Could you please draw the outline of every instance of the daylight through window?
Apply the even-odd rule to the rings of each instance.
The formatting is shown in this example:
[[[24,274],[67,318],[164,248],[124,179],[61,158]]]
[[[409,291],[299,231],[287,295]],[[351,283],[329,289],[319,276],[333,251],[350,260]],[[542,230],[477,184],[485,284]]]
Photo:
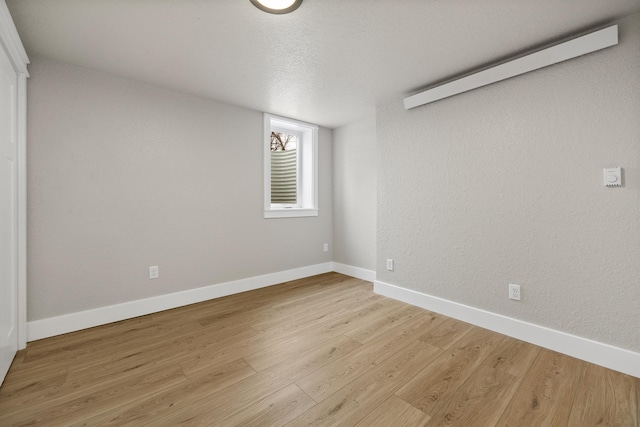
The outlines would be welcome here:
[[[265,139],[264,144],[265,169],[264,186],[265,199],[264,214],[265,218],[270,218],[304,216],[318,216],[317,199],[317,135],[318,127],[314,125],[271,115],[265,113],[264,128]]]
[[[271,157],[271,204],[293,205],[297,205],[298,196],[297,191],[298,187],[297,183],[298,171],[298,153],[297,146],[298,136],[281,132],[271,131],[271,139],[270,143]]]

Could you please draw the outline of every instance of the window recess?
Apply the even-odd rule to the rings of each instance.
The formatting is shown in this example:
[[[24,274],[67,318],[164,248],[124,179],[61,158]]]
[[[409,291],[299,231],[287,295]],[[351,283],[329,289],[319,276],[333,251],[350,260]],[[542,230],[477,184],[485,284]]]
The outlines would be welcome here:
[[[265,113],[264,118],[264,138],[263,142],[264,158],[264,218],[318,216],[317,197],[317,140],[318,126]]]

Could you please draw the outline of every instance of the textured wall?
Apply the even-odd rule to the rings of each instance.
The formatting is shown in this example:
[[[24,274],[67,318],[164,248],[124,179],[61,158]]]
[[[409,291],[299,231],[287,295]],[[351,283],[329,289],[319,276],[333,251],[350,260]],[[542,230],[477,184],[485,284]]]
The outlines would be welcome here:
[[[333,160],[334,174],[334,261],[348,265],[375,271],[376,259],[376,169],[376,127],[375,116],[338,128],[334,130],[334,156]]]
[[[377,275],[378,280],[639,352],[640,348],[640,174],[640,14],[622,20],[618,46],[405,112],[400,99],[377,107],[378,147]],[[604,188],[601,168],[621,165],[626,173],[624,188]],[[507,299],[507,283],[521,284],[523,300],[515,303]],[[396,272],[385,271],[384,259],[395,258]]]
[[[28,317],[33,320],[329,261],[332,253],[323,252],[323,243],[332,243],[332,131],[323,128],[319,133],[319,216],[309,218],[263,219],[262,113],[220,103],[33,57],[29,82],[28,133]],[[160,265],[160,279],[148,280],[149,265]]]

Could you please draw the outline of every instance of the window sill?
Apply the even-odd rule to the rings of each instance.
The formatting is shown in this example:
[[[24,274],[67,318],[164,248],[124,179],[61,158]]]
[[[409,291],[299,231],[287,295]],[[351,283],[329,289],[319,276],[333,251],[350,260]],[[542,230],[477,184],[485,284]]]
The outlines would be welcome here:
[[[264,218],[278,218],[301,217],[311,217],[318,216],[318,209],[310,209],[292,208],[287,209],[273,209],[264,211]]]

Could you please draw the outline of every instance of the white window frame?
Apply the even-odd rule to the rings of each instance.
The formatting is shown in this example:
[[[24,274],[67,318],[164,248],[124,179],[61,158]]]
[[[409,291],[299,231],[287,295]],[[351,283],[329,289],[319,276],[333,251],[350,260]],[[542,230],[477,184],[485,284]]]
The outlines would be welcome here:
[[[264,136],[263,140],[264,166],[264,218],[306,217],[318,216],[318,181],[317,177],[318,171],[318,146],[317,142],[318,126],[311,124],[266,113],[264,113]],[[297,193],[297,203],[290,205],[271,203],[271,161],[270,138],[272,131],[294,134],[298,137],[297,153],[298,157]]]

